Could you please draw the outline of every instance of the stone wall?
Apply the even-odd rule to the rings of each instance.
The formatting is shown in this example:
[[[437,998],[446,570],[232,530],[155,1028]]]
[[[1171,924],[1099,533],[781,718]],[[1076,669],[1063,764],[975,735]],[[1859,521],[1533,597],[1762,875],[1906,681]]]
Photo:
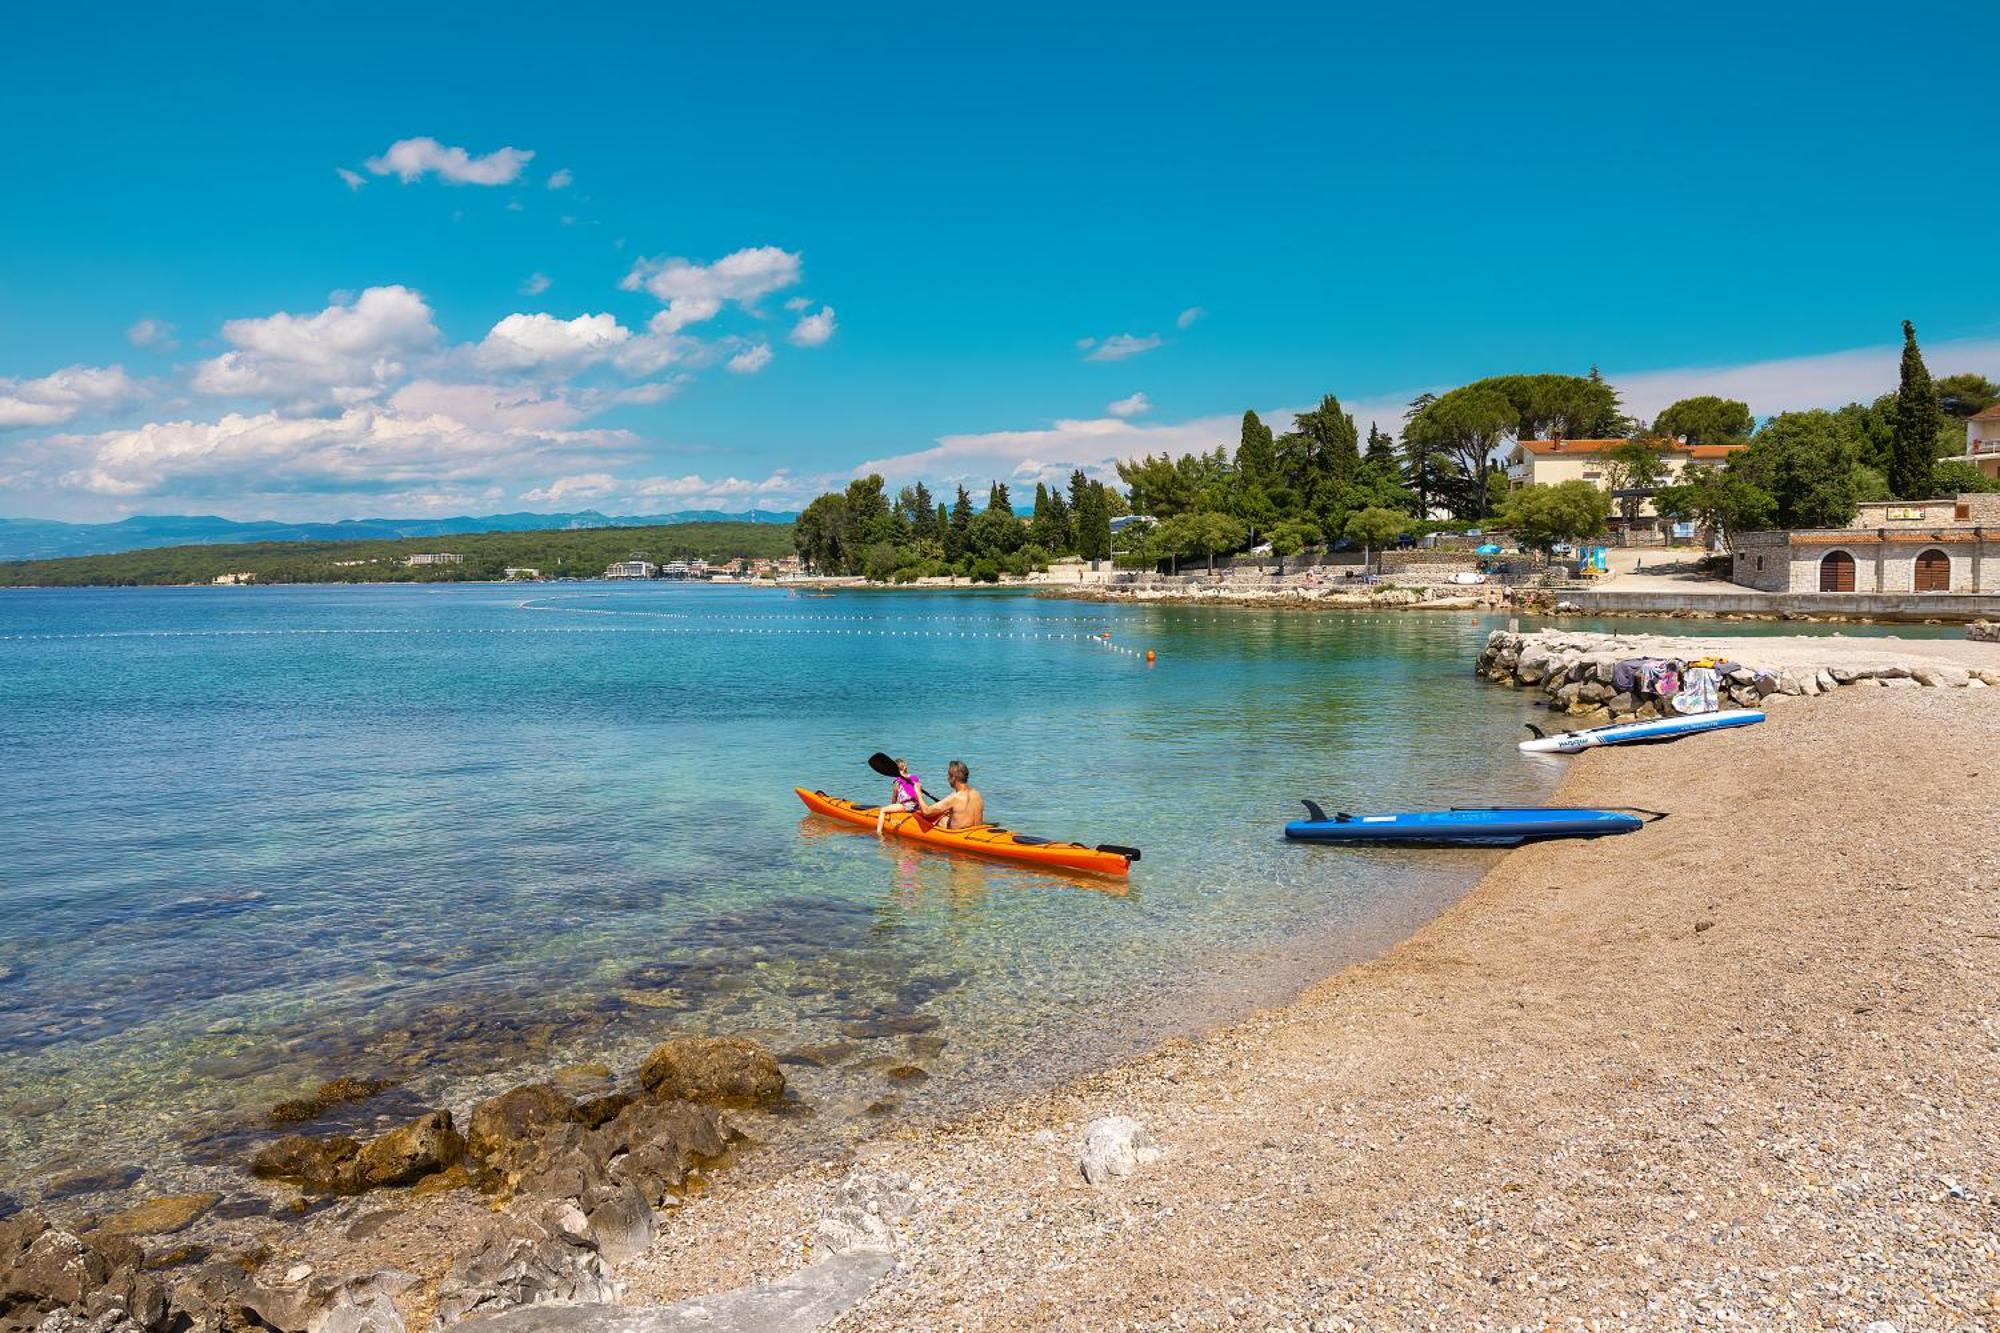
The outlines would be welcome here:
[[[1612,681],[1618,662],[1635,657],[1686,657],[1694,653],[1665,641],[1608,634],[1553,631],[1528,633],[1493,631],[1478,658],[1476,671],[1493,682],[1534,690],[1546,697],[1547,706],[1592,725],[1673,715],[1669,701],[1618,690]],[[1758,707],[1774,696],[1814,696],[1848,685],[1962,687],[2000,686],[2000,668],[1970,668],[1916,656],[1905,662],[1890,655],[1872,651],[1864,663],[1842,659],[1859,640],[1830,639],[1825,665],[1765,668],[1755,658],[1757,640],[1747,638],[1729,646],[1742,663],[1723,678],[1720,690],[1722,707]]]

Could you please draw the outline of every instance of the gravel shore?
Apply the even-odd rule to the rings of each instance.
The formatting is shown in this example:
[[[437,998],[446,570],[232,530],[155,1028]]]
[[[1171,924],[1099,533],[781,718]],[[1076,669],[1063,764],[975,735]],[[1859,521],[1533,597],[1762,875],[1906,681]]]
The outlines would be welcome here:
[[[1344,971],[1287,1006],[1043,1096],[936,1130],[905,1130],[851,1160],[725,1183],[677,1211],[650,1255],[625,1269],[630,1300],[674,1299],[783,1276],[824,1251],[820,1220],[857,1196],[908,1180],[893,1269],[836,1327],[853,1329],[1238,1327],[1308,1329],[1688,1327],[2000,1328],[2000,691],[1842,691],[1781,711],[1766,726],[1663,746],[1600,751],[1569,760],[1562,802],[1664,808],[1673,817],[1634,836],[1513,851],[1459,905],[1378,961]],[[1077,1158],[1087,1123],[1114,1114],[1138,1118],[1161,1155],[1127,1178],[1086,1185]],[[1333,880],[1350,852],[1300,847]]]

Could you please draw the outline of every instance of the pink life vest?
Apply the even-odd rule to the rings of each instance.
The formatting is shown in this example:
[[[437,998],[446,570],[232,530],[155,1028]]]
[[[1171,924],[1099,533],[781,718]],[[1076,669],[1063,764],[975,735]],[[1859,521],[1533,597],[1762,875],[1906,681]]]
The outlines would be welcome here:
[[[906,776],[896,777],[894,784],[897,791],[899,801],[921,806],[921,782],[919,777],[913,773]]]

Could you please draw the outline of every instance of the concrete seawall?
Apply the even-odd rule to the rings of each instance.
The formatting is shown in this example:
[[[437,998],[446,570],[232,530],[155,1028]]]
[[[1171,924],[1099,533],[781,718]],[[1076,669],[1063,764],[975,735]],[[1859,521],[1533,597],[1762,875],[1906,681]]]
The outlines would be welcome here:
[[[1565,589],[1558,597],[1582,613],[1710,617],[1726,615],[1775,617],[1838,616],[1872,620],[1916,622],[1932,620],[1954,623],[2000,618],[2000,594],[1871,594],[1767,593],[1754,590],[1680,592],[1658,589],[1625,591],[1608,589]]]

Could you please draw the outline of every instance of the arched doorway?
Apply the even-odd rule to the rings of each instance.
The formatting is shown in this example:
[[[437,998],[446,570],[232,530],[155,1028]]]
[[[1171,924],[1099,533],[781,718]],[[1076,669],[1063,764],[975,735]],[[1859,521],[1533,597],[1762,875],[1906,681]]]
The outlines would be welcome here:
[[[1928,592],[1945,592],[1950,590],[1950,559],[1942,549],[1932,548],[1921,552],[1916,558],[1914,569],[1914,591],[1921,593]]]
[[[1827,554],[1820,563],[1819,578],[1819,592],[1851,593],[1855,591],[1855,561],[1852,555],[1842,550],[1835,550]]]

